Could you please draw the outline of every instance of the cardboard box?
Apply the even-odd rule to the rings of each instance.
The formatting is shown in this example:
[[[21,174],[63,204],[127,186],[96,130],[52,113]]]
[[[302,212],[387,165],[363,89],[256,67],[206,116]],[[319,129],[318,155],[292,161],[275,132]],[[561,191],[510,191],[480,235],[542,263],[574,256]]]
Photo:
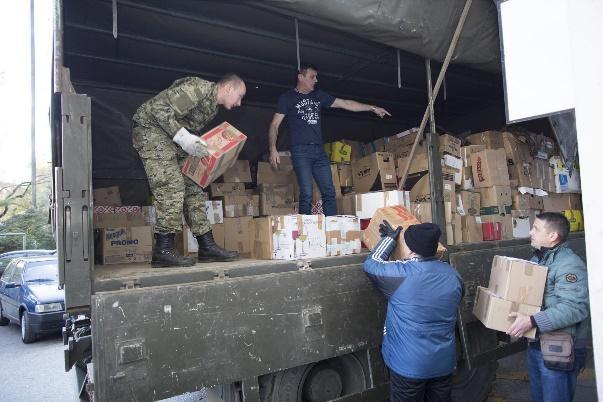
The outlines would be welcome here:
[[[471,154],[479,152],[484,150],[487,148],[483,145],[471,145],[467,146],[464,146],[460,148],[460,157],[463,163],[464,168],[465,167],[471,167]]]
[[[532,306],[526,304],[516,303],[498,297],[487,289],[478,285],[472,313],[488,328],[504,332],[508,330],[515,320],[515,318],[509,316],[510,313],[517,312],[527,315],[532,315],[540,311],[540,307]],[[535,338],[536,328],[525,333],[524,336],[530,338]]]
[[[501,226],[494,225],[493,228],[495,230],[496,234],[495,238],[490,238],[484,237],[484,240],[508,240],[513,239],[513,225],[511,213],[507,214],[501,214],[481,215],[480,218],[483,224],[482,228],[483,230],[485,225],[487,230],[490,223],[497,223]]]
[[[143,208],[139,206],[95,206],[93,210],[93,227],[98,229],[105,228],[115,228],[139,226],[147,226],[145,215],[143,212]]]
[[[223,248],[225,248],[225,226],[222,222],[221,224],[216,224],[212,225],[212,233],[215,241],[217,245]]]
[[[547,277],[548,267],[528,261],[511,257],[496,255],[493,260],[488,289],[497,296],[510,301],[535,306],[541,306]]]
[[[242,183],[214,183],[210,185],[211,197],[218,197],[230,195],[245,195],[245,185]]]
[[[294,186],[291,184],[258,184],[260,208],[260,215],[285,215],[294,213]]]
[[[150,262],[152,257],[153,234],[150,226],[137,226],[133,227],[113,228],[101,229],[95,232],[98,236],[97,249],[97,261],[102,264],[117,264],[137,262]]]
[[[408,210],[422,223],[433,223],[432,211],[432,207],[430,202],[423,202],[417,203],[411,202],[411,208]]]
[[[326,238],[326,256],[332,256],[356,254],[361,252],[361,240],[360,219],[354,216],[330,216],[325,218]]]
[[[325,150],[331,162],[350,162],[352,149],[350,145],[345,143],[341,141],[335,141],[335,142],[324,144]]]
[[[549,164],[548,160],[543,160],[535,158],[534,161],[534,177],[533,184],[535,188],[543,190],[547,192],[555,192],[555,178],[554,171],[553,167]]]
[[[378,209],[367,227],[363,232],[362,239],[366,246],[371,250],[378,244],[381,239],[379,231],[379,226],[384,219],[393,227],[401,226],[405,229],[412,225],[421,223],[416,217],[411,214],[409,210],[401,206],[395,206]],[[398,244],[391,256],[389,260],[401,260],[408,256],[403,255],[402,246],[404,236],[400,236],[398,240]],[[446,249],[442,244],[439,244],[436,254],[438,258],[442,257]]]
[[[356,215],[356,194],[350,193],[351,194],[346,194],[339,198],[336,198],[336,201],[338,214],[345,215]]]
[[[247,137],[241,132],[227,122],[226,121],[200,136],[207,144],[208,156],[200,158],[190,156],[185,161],[182,168],[183,174],[188,177],[200,186],[204,188],[208,186],[227,170],[234,165],[246,141]]]
[[[483,241],[483,236],[482,223],[481,218],[477,216],[466,215],[461,217],[461,237],[463,243],[478,243]]]
[[[529,146],[510,133],[503,133],[503,142],[506,154],[509,174],[510,179],[517,180],[519,187],[534,187],[534,159],[531,155]]]
[[[473,145],[480,145],[484,146],[488,149],[497,149],[504,148],[503,139],[503,133],[498,131],[486,131],[480,133],[472,134],[466,137],[466,140]]]
[[[285,163],[281,162],[278,169],[273,168],[269,162],[258,162],[257,177],[257,184],[289,184],[297,181],[292,169],[292,166]]]
[[[544,208],[544,197],[539,196],[528,193],[523,194],[518,191],[513,191],[512,200],[512,209],[517,210],[540,209],[540,210]]]
[[[341,187],[353,187],[353,175],[352,168],[351,164],[337,164],[339,182]]]
[[[462,229],[461,216],[457,214],[453,214],[450,221],[446,223],[446,240],[448,245],[457,245],[462,243]]]
[[[352,164],[353,170],[353,179],[355,191],[362,193],[371,191],[388,190],[393,190],[397,188],[397,180],[393,156],[393,154],[382,152],[378,152],[362,158]]]
[[[546,212],[561,212],[565,210],[582,210],[581,194],[573,194],[569,193],[563,194],[548,193],[550,194],[542,199],[543,203],[543,207],[542,209]]]
[[[425,174],[410,188],[410,202],[426,202],[431,201],[431,193],[430,186],[429,175]],[[454,208],[456,208],[455,182],[448,180],[444,180],[443,185],[443,193],[444,201],[450,201],[454,203]],[[407,179],[407,185],[409,182]]]
[[[341,142],[342,142],[349,145],[351,149],[350,153],[351,157],[351,161],[353,161],[359,159],[363,156],[361,153],[362,146],[364,145],[362,142],[345,139],[342,139]]]
[[[281,215],[256,218],[254,222],[254,229],[252,240],[252,257],[259,259],[278,259],[291,260],[303,258],[326,257],[326,236],[324,222],[326,218],[322,215]]]
[[[222,196],[222,201],[224,209],[224,217],[230,218],[248,216],[259,216],[260,212],[260,208],[259,195],[228,195],[223,197]]]
[[[198,243],[192,232],[188,226],[184,223],[182,231],[177,233],[175,241],[178,252],[182,255],[197,254],[198,252]]]
[[[359,194],[355,194],[355,206],[356,208],[355,215],[361,219],[371,219],[378,209],[380,208],[392,206],[402,206],[408,208],[410,207],[410,201],[409,192],[405,191],[391,190],[393,191],[384,191]]]
[[[530,210],[512,210],[512,228],[513,238],[530,238],[530,233],[531,225],[529,213],[525,213]]]
[[[251,247],[254,219],[250,216],[244,216],[246,217],[224,218],[225,248],[228,250],[238,251],[241,257],[249,257],[251,254]]]
[[[471,215],[475,216],[479,215],[481,206],[481,196],[479,192],[461,191],[457,193],[457,197],[456,210],[458,214],[462,216],[467,215]]]
[[[422,154],[414,155],[409,169],[407,174],[410,175],[421,172],[425,172],[429,170],[428,165],[428,155],[426,153]],[[404,157],[396,159],[397,173],[398,177],[401,177],[410,157]]]
[[[208,201],[205,201],[205,212],[210,224],[214,225],[215,224],[222,224],[224,217],[223,202],[220,200],[212,200]]]
[[[118,185],[104,188],[93,189],[93,202],[95,206],[121,206],[122,204]]]
[[[448,154],[460,158],[461,139],[448,134],[443,134],[439,136],[439,154]]]
[[[471,154],[471,163],[472,167],[473,183],[476,188],[489,187],[498,185],[509,186],[509,177],[507,167],[505,149],[486,149],[486,150]]]
[[[476,189],[480,195],[480,202],[481,206],[479,215],[510,214],[512,202],[512,189],[508,186],[492,186],[490,187],[480,188]]]
[[[223,178],[224,182],[231,182],[252,183],[249,161],[247,160],[237,160],[232,167],[225,171]]]

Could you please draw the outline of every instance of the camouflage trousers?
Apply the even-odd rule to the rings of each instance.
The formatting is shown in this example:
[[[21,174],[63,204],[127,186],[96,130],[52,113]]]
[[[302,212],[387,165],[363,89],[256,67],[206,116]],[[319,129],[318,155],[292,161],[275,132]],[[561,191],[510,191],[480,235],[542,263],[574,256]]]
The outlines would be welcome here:
[[[195,236],[202,235],[210,231],[211,227],[205,212],[205,203],[208,199],[207,194],[194,182],[182,174],[181,168],[186,158],[174,155],[172,159],[154,159],[141,157],[148,179],[149,185],[154,198],[154,206],[156,210],[156,221],[155,232],[164,234],[182,231],[182,215]]]

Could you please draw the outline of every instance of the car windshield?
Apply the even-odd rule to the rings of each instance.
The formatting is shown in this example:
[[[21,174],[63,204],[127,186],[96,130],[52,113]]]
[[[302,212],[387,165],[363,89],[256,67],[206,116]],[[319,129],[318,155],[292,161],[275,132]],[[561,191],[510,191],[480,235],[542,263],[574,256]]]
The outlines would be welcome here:
[[[28,264],[24,272],[24,280],[27,282],[58,282],[58,267],[56,261],[43,261],[45,262],[33,263]]]

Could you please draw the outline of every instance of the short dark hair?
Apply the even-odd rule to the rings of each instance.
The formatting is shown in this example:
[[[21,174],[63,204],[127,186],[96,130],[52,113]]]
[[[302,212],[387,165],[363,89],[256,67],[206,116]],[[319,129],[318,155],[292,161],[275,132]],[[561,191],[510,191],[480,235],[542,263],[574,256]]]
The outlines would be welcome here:
[[[317,72],[318,72],[318,68],[313,64],[309,63],[301,63],[299,68],[297,72],[297,74],[306,74],[308,69],[311,69]]]
[[[242,79],[237,75],[233,73],[230,73],[225,75],[218,81],[218,85],[222,87],[227,84],[230,83],[238,87],[240,85],[244,83]]]
[[[568,236],[570,229],[570,224],[567,218],[563,214],[556,212],[544,212],[536,216],[536,218],[546,223],[549,231],[553,231],[557,233],[559,237],[560,242],[565,242]]]

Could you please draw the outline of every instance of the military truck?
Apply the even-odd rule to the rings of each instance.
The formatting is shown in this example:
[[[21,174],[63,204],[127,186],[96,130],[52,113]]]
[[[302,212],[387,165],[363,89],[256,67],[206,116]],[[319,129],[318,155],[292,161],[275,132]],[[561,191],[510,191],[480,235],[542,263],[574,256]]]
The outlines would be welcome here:
[[[266,151],[268,126],[279,94],[294,85],[299,60],[319,65],[319,85],[337,97],[357,99],[387,108],[393,117],[382,121],[370,115],[324,110],[323,131],[326,141],[343,138],[366,142],[419,125],[427,105],[433,105],[427,137],[431,165],[433,221],[443,225],[443,205],[436,130],[460,134],[502,126],[505,122],[496,8],[492,2],[474,1],[459,36],[453,35],[466,4],[458,0],[436,5],[418,0],[384,2],[368,1],[340,3],[307,1],[238,2],[134,0],[55,0],[54,62],[52,114],[54,181],[52,210],[60,264],[60,281],[65,289],[65,368],[77,371],[83,399],[103,401],[158,400],[206,388],[212,398],[225,401],[376,401],[388,398],[387,372],[379,353],[386,304],[367,279],[361,266],[367,254],[298,261],[264,261],[245,259],[236,262],[199,264],[191,268],[153,269],[146,264],[95,265],[91,189],[118,184],[125,205],[147,205],[150,194],[143,168],[131,144],[130,118],[140,104],[182,76],[193,75],[213,80],[230,71],[242,75],[249,89],[242,108],[218,115],[210,127],[226,119],[250,137],[241,157],[258,161]],[[475,401],[484,400],[495,376],[497,359],[526,348],[524,341],[512,341],[478,323],[471,313],[476,286],[487,284],[492,257],[497,254],[527,258],[531,248],[525,239],[450,246],[445,258],[460,272],[466,285],[457,327],[458,363],[453,383],[456,400]],[[431,96],[435,73],[447,70],[439,96]],[[573,235],[569,243],[584,257],[583,236]],[[457,39],[450,67],[445,64],[446,48]],[[279,135],[279,149],[287,149],[287,134]]]

